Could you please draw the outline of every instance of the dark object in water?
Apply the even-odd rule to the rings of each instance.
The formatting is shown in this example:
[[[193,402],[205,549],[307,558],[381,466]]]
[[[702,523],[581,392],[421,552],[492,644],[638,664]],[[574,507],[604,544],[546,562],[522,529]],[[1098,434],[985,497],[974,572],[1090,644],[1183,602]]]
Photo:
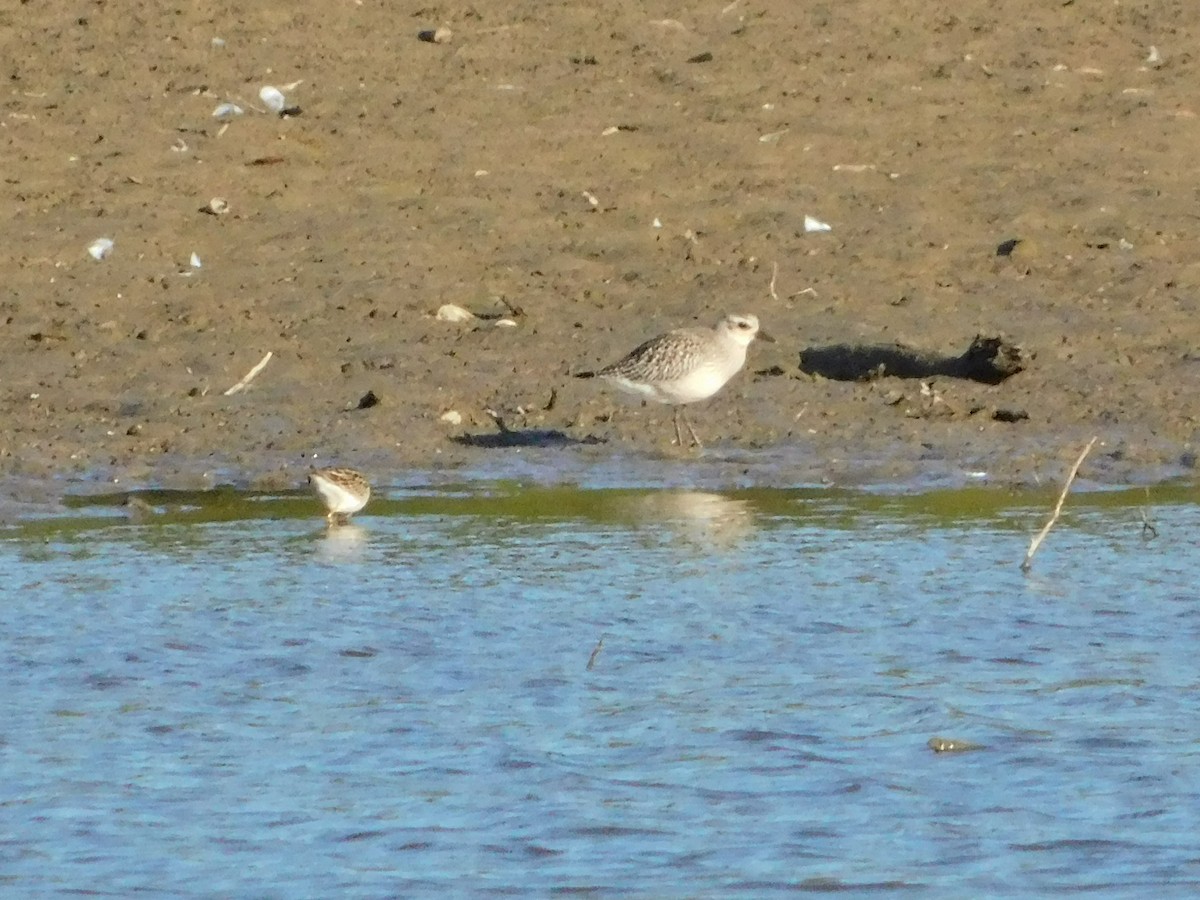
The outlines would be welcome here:
[[[974,751],[985,749],[984,745],[964,740],[940,737],[935,736],[929,739],[927,743],[930,749],[937,753]]]

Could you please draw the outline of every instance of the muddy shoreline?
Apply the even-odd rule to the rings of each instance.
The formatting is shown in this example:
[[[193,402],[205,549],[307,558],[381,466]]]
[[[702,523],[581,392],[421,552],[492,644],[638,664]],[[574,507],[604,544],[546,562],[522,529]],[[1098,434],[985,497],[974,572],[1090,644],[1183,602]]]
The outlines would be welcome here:
[[[297,486],[314,463],[359,466],[380,485],[508,478],[595,484],[948,486],[982,483],[1029,486],[1057,481],[1089,437],[1100,436],[1081,483],[1139,484],[1194,477],[1200,404],[1200,252],[1190,171],[1200,134],[1194,88],[1200,11],[1182,4],[1156,12],[1020,4],[1021,13],[970,0],[948,14],[918,3],[866,2],[799,9],[791,2],[717,4],[667,20],[625,1],[571,9],[500,2],[486,9],[348,6],[317,13],[270,5],[180,9],[145,0],[126,14],[101,6],[82,14],[32,5],[1,14],[13,58],[0,131],[12,160],[0,187],[9,210],[0,304],[0,396],[5,422],[0,469],[10,500],[80,490],[233,484],[265,490]],[[674,326],[712,323],[724,312],[755,312],[779,343],[753,346],[745,371],[689,416],[711,446],[700,456],[673,451],[668,409],[632,406],[570,373],[609,362],[645,338]],[[978,334],[1006,336],[1027,356],[1024,370],[994,385],[943,375],[839,381],[806,372],[801,360],[825,349],[902,345],[955,356]],[[287,86],[288,118],[256,109],[261,85]],[[481,317],[453,324],[433,316],[447,302]],[[270,351],[273,357],[244,391],[224,395]],[[445,44],[418,40],[418,32],[443,24],[453,33]],[[246,112],[223,123],[211,112],[228,101]],[[98,237],[115,242],[102,261],[86,252]],[[806,215],[831,224],[828,232],[805,231]],[[206,213],[212,197],[227,200],[228,213]],[[498,439],[497,416],[519,437]]]

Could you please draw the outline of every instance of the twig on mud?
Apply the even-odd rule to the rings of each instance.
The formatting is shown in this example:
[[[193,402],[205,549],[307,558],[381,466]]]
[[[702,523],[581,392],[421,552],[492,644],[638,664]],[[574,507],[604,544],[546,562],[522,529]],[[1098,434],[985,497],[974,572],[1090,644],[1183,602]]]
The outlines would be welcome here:
[[[779,299],[776,289],[776,282],[778,271],[778,263],[773,261],[772,268],[772,275],[769,286],[769,292],[772,299],[778,301]]]
[[[587,672],[593,670],[600,653],[603,646],[603,637],[601,637],[594,648],[589,657],[586,668]]]
[[[1082,464],[1096,442],[1098,437],[1093,436],[1076,460],[1070,471],[1050,517],[1042,529],[1033,539],[1021,566],[1022,572],[1028,572],[1031,567],[1033,557],[1039,547],[1060,516],[1067,495],[1072,484],[1075,479]]]
[[[268,351],[261,361],[252,368],[240,381],[224,392],[224,396],[230,396],[239,392],[245,388],[265,367],[273,356],[273,352]]]
[[[508,425],[500,412],[488,406],[484,411],[494,422],[499,430],[503,434],[510,434],[514,431]]]
[[[500,295],[499,300],[509,311],[516,319],[524,315],[524,310],[507,299],[504,295]]]

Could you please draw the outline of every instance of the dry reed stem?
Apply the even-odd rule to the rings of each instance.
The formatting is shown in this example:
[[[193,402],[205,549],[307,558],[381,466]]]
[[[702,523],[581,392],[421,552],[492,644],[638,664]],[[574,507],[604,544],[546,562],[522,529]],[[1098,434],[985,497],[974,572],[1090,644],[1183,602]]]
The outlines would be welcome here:
[[[1070,471],[1050,517],[1039,533],[1032,540],[1028,551],[1021,565],[1022,572],[1028,572],[1031,567],[1033,556],[1060,516],[1068,492],[1075,479],[1082,464],[1096,442],[1098,438],[1094,435],[1076,460]]]
[[[273,356],[273,352],[268,351],[261,361],[257,364],[236,384],[224,392],[224,396],[230,396],[241,391],[262,371]]]

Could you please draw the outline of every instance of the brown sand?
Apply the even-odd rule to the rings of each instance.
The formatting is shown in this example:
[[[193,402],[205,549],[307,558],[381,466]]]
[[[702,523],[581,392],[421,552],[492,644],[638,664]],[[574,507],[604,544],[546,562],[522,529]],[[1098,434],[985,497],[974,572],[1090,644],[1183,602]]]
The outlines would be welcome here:
[[[735,0],[680,8],[619,0],[428,6],[346,0],[321,4],[26,3],[0,11],[6,92],[0,121],[6,218],[0,341],[5,429],[0,471],[10,482],[53,477],[132,487],[233,481],[260,486],[297,485],[312,462],[362,466],[380,483],[484,474],[570,479],[917,484],[971,479],[974,471],[1006,484],[1058,478],[1093,433],[1101,438],[1083,477],[1108,482],[1153,481],[1190,472],[1200,401],[1196,55],[1200,5],[1104,3]],[[755,312],[779,342],[753,346],[749,366],[723,393],[689,412],[711,448],[699,456],[672,451],[669,409],[629,405],[570,373],[611,361],[648,336],[676,325],[710,324],[724,311]],[[829,381],[800,371],[801,351],[895,343],[957,355],[979,334],[1002,334],[1025,350],[1027,369],[995,386],[954,378]],[[509,315],[503,299],[520,309],[516,327],[438,322],[431,313],[450,302],[487,316]],[[259,87],[292,83],[293,118],[257,112]],[[224,396],[269,350],[274,357],[244,392]],[[247,111],[223,127],[211,111],[228,99]],[[85,250],[99,236],[115,240],[113,253],[98,263]],[[421,42],[417,33],[446,24],[449,43]],[[229,201],[225,216],[200,212],[213,196]],[[805,233],[806,214],[831,224],[829,233]],[[516,434],[500,435],[489,408]]]

